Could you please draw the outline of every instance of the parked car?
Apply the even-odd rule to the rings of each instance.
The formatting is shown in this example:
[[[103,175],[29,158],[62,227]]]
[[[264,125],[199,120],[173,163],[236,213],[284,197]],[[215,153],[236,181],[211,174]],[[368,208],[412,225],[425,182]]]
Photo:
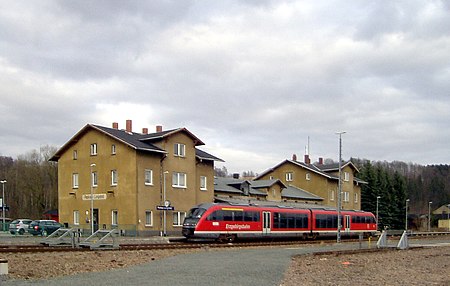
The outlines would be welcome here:
[[[17,233],[21,235],[22,235],[28,230],[29,226],[32,221],[31,219],[15,219],[17,220],[13,220],[9,225],[9,230],[11,234],[15,234]]]
[[[29,224],[28,232],[34,236],[39,235],[45,236],[49,235],[54,232],[58,229],[62,227],[63,227],[63,225],[54,220],[34,220],[36,221],[32,221],[30,225]]]

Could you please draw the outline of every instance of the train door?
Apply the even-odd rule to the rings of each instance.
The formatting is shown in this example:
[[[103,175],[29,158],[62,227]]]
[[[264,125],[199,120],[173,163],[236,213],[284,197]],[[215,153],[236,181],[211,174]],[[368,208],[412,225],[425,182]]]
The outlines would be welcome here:
[[[345,232],[348,233],[350,232],[351,228],[351,219],[350,215],[346,215],[344,216],[345,222]]]
[[[263,235],[267,235],[270,234],[271,228],[271,213],[266,211],[264,211],[263,214],[263,225],[262,232],[263,230]]]

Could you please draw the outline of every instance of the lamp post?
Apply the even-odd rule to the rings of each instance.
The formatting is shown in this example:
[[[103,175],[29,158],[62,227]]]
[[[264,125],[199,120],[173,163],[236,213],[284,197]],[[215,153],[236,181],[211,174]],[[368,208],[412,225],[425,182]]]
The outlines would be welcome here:
[[[410,200],[411,199],[406,199],[405,206],[405,231],[407,231],[408,227],[408,203]]]
[[[5,184],[8,182],[5,180],[1,180],[0,182],[2,185],[2,213],[3,219],[2,230],[6,230],[5,225],[5,196],[4,192]]]
[[[376,226],[378,231],[378,227],[379,213],[379,200],[381,197],[382,196],[377,196],[376,199]]]
[[[165,207],[168,207],[169,204],[167,203],[166,196],[166,174],[170,173],[167,171],[166,170],[163,174],[163,202]],[[164,208],[163,215],[163,235],[164,237],[167,235],[166,230],[166,220],[167,222],[166,215],[166,211]]]
[[[431,207],[432,201],[429,201],[428,204],[428,232],[432,231],[431,230]]]
[[[447,216],[448,230],[450,233],[450,204],[448,204],[447,207],[448,208],[447,212]]]
[[[91,234],[94,234],[94,213],[93,215],[94,203],[93,193],[94,181],[95,177],[94,176],[93,169],[96,165],[97,164],[93,163],[90,165],[91,177],[91,184],[90,193],[91,191],[90,198],[90,211],[91,229]]]
[[[341,243],[341,207],[342,201],[341,203],[342,187],[342,134],[343,134],[347,133],[344,131],[340,131],[342,132],[336,132],[337,135],[339,135],[339,168],[338,197],[337,216],[338,216],[337,227],[337,243]]]

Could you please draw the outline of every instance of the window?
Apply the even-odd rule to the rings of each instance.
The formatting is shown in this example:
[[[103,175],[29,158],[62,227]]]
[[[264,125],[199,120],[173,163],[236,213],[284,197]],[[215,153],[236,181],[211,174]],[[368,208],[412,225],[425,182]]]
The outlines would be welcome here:
[[[183,224],[184,219],[186,215],[186,213],[184,212],[173,212],[173,226],[182,226]]]
[[[175,187],[182,188],[186,188],[186,175],[187,174],[183,173],[174,172],[173,175],[172,182],[172,186]]]
[[[311,174],[310,173],[306,173],[306,180],[309,181],[311,180]]]
[[[79,225],[79,212],[78,210],[74,210],[73,213],[73,221],[74,225]]]
[[[348,172],[344,172],[344,181],[348,182],[350,179],[350,174]]]
[[[341,193],[343,194],[343,201],[345,202],[349,202],[349,192],[345,192]]]
[[[73,188],[76,189],[79,187],[79,174],[77,173],[73,173],[72,178]]]
[[[181,157],[185,157],[185,145],[183,144],[178,143],[174,144],[174,155],[177,156]]]
[[[116,210],[112,210],[112,225],[118,225],[118,211]]]
[[[116,154],[116,146],[117,145],[113,144],[111,146],[111,154],[114,155]]]
[[[145,172],[145,185],[153,185],[153,173],[151,169],[146,169]]]
[[[117,170],[111,170],[111,185],[113,186],[117,186],[118,182],[118,175]]]
[[[354,196],[354,202],[357,203],[358,203],[358,193],[355,193]]]
[[[269,176],[269,180],[273,180],[275,178],[273,176]]]
[[[98,144],[94,143],[90,145],[90,155],[93,156],[97,155],[97,145]]]
[[[200,176],[200,190],[207,190],[207,177],[205,176]]]
[[[335,199],[335,192],[336,191],[332,190],[330,192],[330,201],[334,201]]]
[[[286,181],[293,181],[293,173],[291,172],[287,172],[286,175]]]
[[[153,226],[153,216],[152,211],[148,211],[148,209],[145,213],[145,226]]]
[[[91,175],[92,187],[97,187],[98,185],[98,179],[97,172],[92,172]]]
[[[78,154],[77,150],[73,150],[73,160],[77,160],[78,158]]]

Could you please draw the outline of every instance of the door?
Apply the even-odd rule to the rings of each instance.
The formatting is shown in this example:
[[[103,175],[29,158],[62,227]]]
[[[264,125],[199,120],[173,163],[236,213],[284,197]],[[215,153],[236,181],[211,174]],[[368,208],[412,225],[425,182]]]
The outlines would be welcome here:
[[[344,220],[345,218],[345,232],[349,233],[351,229],[351,219],[350,215],[345,215]]]
[[[93,216],[94,228],[94,232],[98,230],[99,226],[99,213],[98,209],[93,209]]]
[[[267,235],[270,234],[271,228],[271,213],[267,211],[264,211],[263,214],[263,225],[262,232],[263,230],[263,235]]]

